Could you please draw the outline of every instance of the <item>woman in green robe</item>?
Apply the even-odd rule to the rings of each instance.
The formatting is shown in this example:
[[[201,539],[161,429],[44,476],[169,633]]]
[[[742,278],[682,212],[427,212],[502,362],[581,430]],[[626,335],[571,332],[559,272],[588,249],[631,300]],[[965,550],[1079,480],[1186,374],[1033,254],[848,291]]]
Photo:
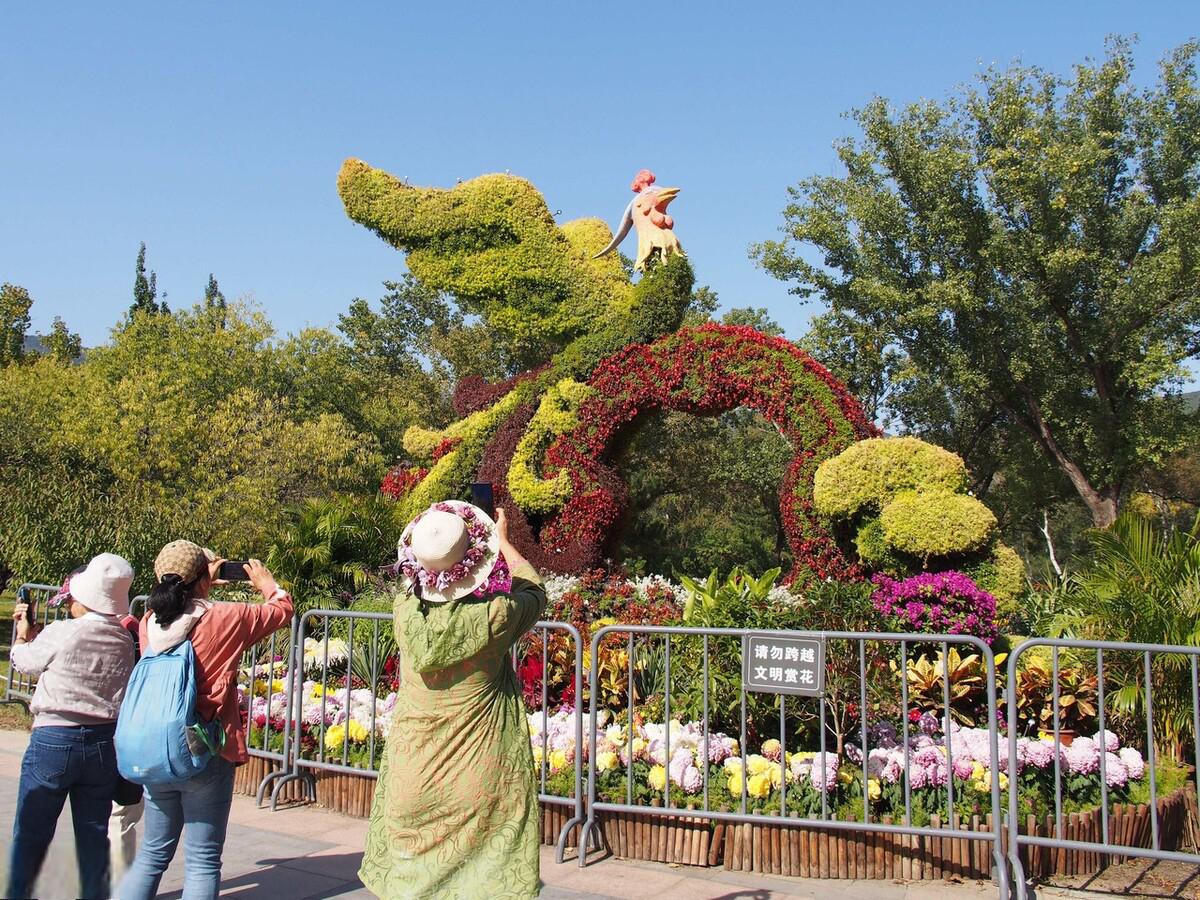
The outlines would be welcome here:
[[[437,504],[407,527],[400,546],[401,564],[411,586],[396,599],[394,622],[402,676],[374,799],[360,879],[380,898],[441,898],[523,900],[539,894],[538,806],[528,728],[510,649],[541,616],[547,599],[537,572],[509,543],[503,509],[494,523],[479,509],[455,502]],[[488,592],[488,576],[500,555],[507,564],[513,581],[507,593]],[[469,535],[465,549],[448,512],[465,516]],[[483,527],[490,527],[485,546]]]

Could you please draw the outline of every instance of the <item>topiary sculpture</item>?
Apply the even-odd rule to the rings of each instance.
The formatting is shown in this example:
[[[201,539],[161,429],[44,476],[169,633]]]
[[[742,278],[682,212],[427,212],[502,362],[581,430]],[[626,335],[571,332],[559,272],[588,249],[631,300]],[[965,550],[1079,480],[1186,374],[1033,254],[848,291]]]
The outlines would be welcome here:
[[[664,207],[678,192],[652,190],[653,173],[641,172],[635,184],[647,221],[639,225],[639,266],[647,270],[636,283],[620,257],[608,254],[618,243],[600,219],[582,219],[559,226],[532,183],[509,175],[485,175],[447,190],[415,187],[353,158],[343,165],[337,184],[348,215],[407,253],[410,273],[429,287],[454,294],[461,306],[504,335],[530,369],[501,385],[464,378],[454,402],[462,418],[442,430],[409,429],[403,444],[418,466],[389,474],[384,489],[399,501],[398,516],[407,518],[437,500],[465,495],[472,480],[493,482],[498,505],[507,506],[513,542],[539,568],[574,573],[596,564],[620,525],[627,495],[621,478],[607,463],[607,454],[621,432],[649,410],[672,409],[708,415],[744,406],[759,410],[792,443],[796,454],[781,490],[781,511],[793,559],[791,581],[855,572],[814,509],[811,486],[819,464],[875,432],[857,402],[831,374],[790,342],[745,328],[711,325],[677,331],[691,296],[694,275],[672,232],[662,237],[642,235],[642,226],[668,232],[673,224]]]
[[[967,470],[961,458],[947,450],[911,437],[869,439],[857,443],[820,465],[814,479],[814,501],[817,511],[851,536],[858,559],[866,569],[900,577],[918,571],[943,571],[956,568],[971,577],[1003,605],[1011,605],[1022,590],[1024,567],[1017,553],[997,540],[997,518],[984,504],[967,493]]]

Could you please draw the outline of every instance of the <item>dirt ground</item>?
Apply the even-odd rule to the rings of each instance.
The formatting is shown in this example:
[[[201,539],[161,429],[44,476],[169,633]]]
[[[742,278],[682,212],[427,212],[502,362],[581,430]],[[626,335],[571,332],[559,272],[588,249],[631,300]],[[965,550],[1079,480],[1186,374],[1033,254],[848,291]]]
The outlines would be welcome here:
[[[1154,898],[1179,898],[1183,900],[1200,900],[1200,867],[1181,863],[1132,860],[1119,865],[1114,865],[1097,875],[1055,879],[1051,884],[1057,887],[1072,888],[1101,894]]]

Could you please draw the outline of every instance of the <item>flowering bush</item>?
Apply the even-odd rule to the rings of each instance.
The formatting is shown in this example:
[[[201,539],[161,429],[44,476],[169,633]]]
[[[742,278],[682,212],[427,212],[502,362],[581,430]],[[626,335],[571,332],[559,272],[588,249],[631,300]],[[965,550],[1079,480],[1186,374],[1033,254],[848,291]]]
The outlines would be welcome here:
[[[872,580],[877,589],[872,596],[872,602],[879,612],[895,620],[899,629],[933,633],[974,635],[990,643],[999,635],[995,598],[983,591],[970,579],[960,573],[951,571],[938,573],[924,573],[899,581],[884,575],[876,575]]]
[[[817,517],[812,502],[812,480],[818,465],[854,442],[874,433],[857,402],[830,373],[788,341],[767,336],[749,328],[709,324],[693,329],[683,329],[647,345],[631,344],[599,363],[586,383],[596,394],[578,406],[578,425],[561,436],[547,450],[542,470],[552,477],[560,471],[568,472],[572,481],[571,498],[543,529],[542,544],[551,550],[575,550],[596,559],[612,526],[618,521],[626,500],[626,489],[618,473],[602,461],[622,428],[646,411],[668,408],[705,416],[741,406],[753,408],[778,427],[797,451],[780,493],[781,516],[794,561],[791,579],[845,575],[852,569]]]

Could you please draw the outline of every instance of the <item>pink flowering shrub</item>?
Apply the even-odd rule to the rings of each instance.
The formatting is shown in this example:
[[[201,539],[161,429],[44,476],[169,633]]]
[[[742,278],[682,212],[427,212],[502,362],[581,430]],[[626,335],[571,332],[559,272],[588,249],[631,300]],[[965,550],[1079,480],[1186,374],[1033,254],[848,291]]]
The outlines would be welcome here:
[[[899,581],[881,574],[871,579],[877,587],[871,598],[876,611],[891,619],[898,630],[918,632],[973,635],[991,643],[999,634],[995,597],[981,589],[968,577],[958,572],[949,571],[937,573],[924,573]]]

